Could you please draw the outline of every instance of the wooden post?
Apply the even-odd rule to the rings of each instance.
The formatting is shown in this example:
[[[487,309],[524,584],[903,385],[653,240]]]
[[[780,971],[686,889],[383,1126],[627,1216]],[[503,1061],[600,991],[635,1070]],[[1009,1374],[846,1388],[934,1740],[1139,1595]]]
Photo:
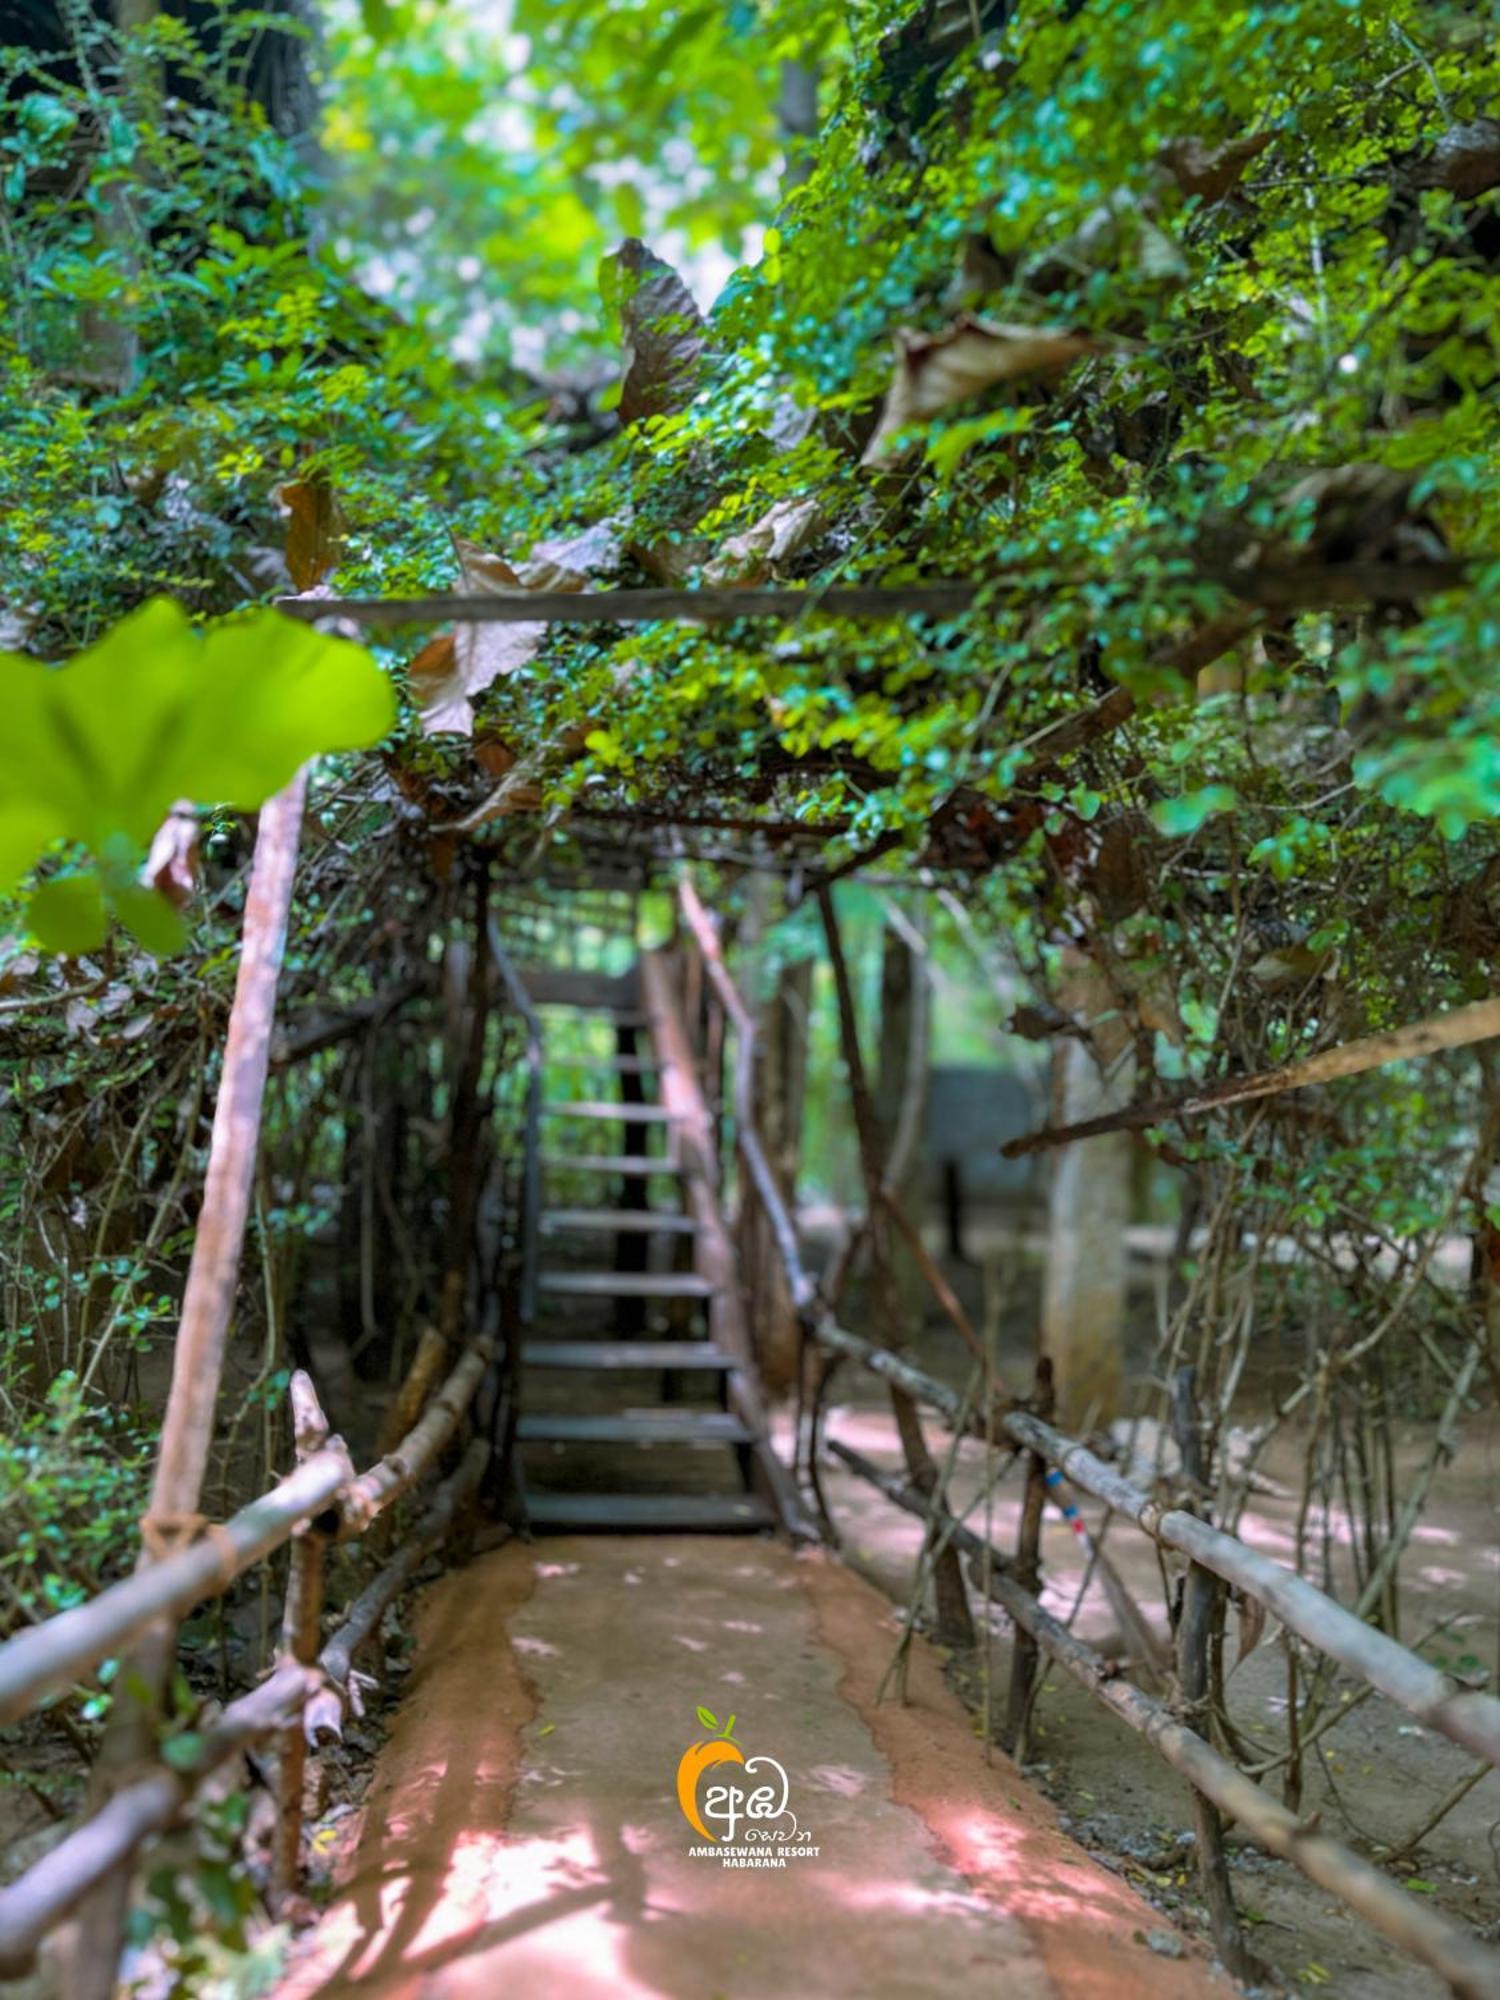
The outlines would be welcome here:
[[[1103,1140],[1063,1148],[1054,1163],[1051,1181],[1042,1310],[1043,1346],[1054,1362],[1060,1421],[1068,1430],[1106,1425],[1120,1412],[1127,1275],[1126,1233],[1131,1193],[1131,1140],[1123,1132]],[[1054,1058],[1057,1119],[1069,1123],[1126,1101],[1133,1077],[1129,1034],[1104,975],[1088,956],[1070,948],[1065,954],[1059,1001],[1092,1025],[1089,1045],[1073,1037],[1059,1037]]]
[[[284,1605],[280,1665],[315,1666],[320,1648],[326,1538],[314,1523],[306,1522],[293,1538],[287,1594]],[[278,1900],[289,1898],[298,1888],[307,1743],[300,1713],[280,1734],[277,1770],[277,1820],[272,1862],[272,1888]],[[327,1441],[329,1427],[310,1377],[300,1370],[291,1377],[290,1392],[296,1455],[299,1465]]]
[[[831,890],[824,882],[817,891],[837,994],[841,1045],[849,1083],[869,1215],[869,1233],[877,1306],[891,1347],[905,1344],[889,1249],[889,1220],[885,1201],[880,1137],[861,1052],[851,986]],[[966,1648],[974,1644],[974,1628],[958,1551],[950,1544],[936,1555],[933,1568],[937,1633],[944,1644]],[[912,1485],[929,1494],[937,1494],[938,1470],[924,1439],[917,1404],[893,1381],[890,1390],[892,1408]]]
[[[1018,1528],[1016,1555],[1012,1572],[1017,1583],[1032,1597],[1040,1597],[1040,1542],[1046,1502],[1047,1461],[1036,1451],[1026,1453],[1026,1476],[1022,1508]],[[1024,1758],[1038,1662],[1038,1651],[1035,1639],[1022,1625],[1016,1623],[1002,1747],[1019,1761]],[[1053,1394],[1051,1359],[1042,1355],[1035,1366],[1035,1402],[1044,1421],[1051,1412]]]
[[[449,1133],[449,1207],[437,1327],[451,1353],[465,1333],[475,1221],[482,1176],[481,1151],[489,1106],[482,1090],[492,977],[488,927],[488,860],[481,863],[476,886],[475,944],[469,963],[468,994],[456,1065],[452,1072],[452,1103]]]
[[[1253,1984],[1262,1971],[1248,1947],[1236,1911],[1224,1847],[1222,1821],[1217,1807],[1195,1787],[1191,1793],[1200,1882],[1218,1955],[1234,1978]],[[1178,1713],[1185,1726],[1208,1742],[1211,1737],[1209,1646],[1222,1587],[1211,1572],[1191,1563],[1185,1580],[1177,1636],[1179,1696]],[[1192,1364],[1177,1369],[1172,1386],[1172,1421],[1186,1484],[1194,1491],[1206,1488],[1206,1472]]]
[[[142,1564],[169,1552],[196,1533],[244,1235],[252,1194],[278,981],[285,946],[306,787],[305,770],[261,810],[200,1216],[185,1291],[149,1512],[143,1522]],[[92,1788],[96,1804],[105,1801],[136,1772],[153,1748],[160,1701],[175,1654],[176,1624],[166,1619],[143,1635],[122,1666]],[[69,2000],[112,2000],[130,1884],[124,1871],[102,1883],[82,1908],[70,1947]]]

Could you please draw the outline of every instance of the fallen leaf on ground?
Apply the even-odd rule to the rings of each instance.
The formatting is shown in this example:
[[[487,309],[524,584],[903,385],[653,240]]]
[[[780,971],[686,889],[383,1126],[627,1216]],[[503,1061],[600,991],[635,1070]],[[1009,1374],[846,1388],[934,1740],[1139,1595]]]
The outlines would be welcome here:
[[[712,584],[758,584],[779,565],[795,558],[823,529],[826,519],[821,503],[814,498],[778,500],[746,530],[726,540],[704,571],[705,581]]]
[[[1236,138],[1211,146],[1199,137],[1190,136],[1166,142],[1160,149],[1158,157],[1171,174],[1184,194],[1197,196],[1206,201],[1221,200],[1238,181],[1248,165],[1272,143],[1274,133],[1267,131]]]
[[[895,371],[878,426],[861,460],[867,467],[888,458],[898,435],[912,425],[941,413],[950,406],[1000,382],[1055,376],[1093,349],[1093,341],[1062,328],[1005,324],[963,315],[942,333],[931,335],[902,330],[895,337]]]

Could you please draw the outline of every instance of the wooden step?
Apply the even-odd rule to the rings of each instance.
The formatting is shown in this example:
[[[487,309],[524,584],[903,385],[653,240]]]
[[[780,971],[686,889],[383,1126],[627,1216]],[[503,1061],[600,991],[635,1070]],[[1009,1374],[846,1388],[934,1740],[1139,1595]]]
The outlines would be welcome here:
[[[635,1178],[657,1175],[681,1177],[682,1169],[678,1163],[648,1155],[603,1156],[589,1155],[577,1156],[544,1154],[539,1160],[543,1171],[582,1171],[612,1174]]]
[[[611,1299],[616,1298],[708,1299],[716,1295],[718,1288],[709,1280],[696,1273],[666,1273],[584,1270],[540,1272],[537,1282],[539,1292],[548,1295]]]
[[[591,1014],[625,1025],[641,1025],[646,1018],[639,1008],[637,979],[634,971],[618,975],[583,969],[523,963],[516,968],[522,984],[536,1007],[562,1007]]]
[[[664,1124],[671,1121],[674,1115],[666,1106],[656,1103],[618,1102],[577,1100],[548,1102],[542,1106],[542,1115],[547,1116],[639,1124]]]
[[[654,1055],[640,1056],[607,1055],[603,1056],[549,1054],[546,1059],[550,1066],[574,1070],[618,1073],[622,1075],[639,1075],[656,1072],[662,1065]]]
[[[763,1501],[749,1494],[643,1494],[555,1492],[529,1494],[527,1501],[528,1525],[540,1531],[723,1533],[763,1531],[776,1525],[772,1513]]]
[[[724,1411],[673,1407],[665,1409],[603,1413],[525,1412],[518,1417],[515,1437],[523,1443],[654,1445],[741,1445],[753,1442],[753,1434],[737,1417]]]
[[[658,1371],[680,1369],[727,1371],[735,1366],[733,1357],[710,1342],[698,1341],[599,1340],[595,1341],[532,1341],[522,1347],[523,1367],[575,1370],[641,1370]]]
[[[619,1210],[607,1209],[562,1208],[544,1211],[539,1220],[540,1232],[548,1235],[566,1232],[583,1232],[692,1234],[697,1226],[692,1217],[673,1211],[630,1209]]]

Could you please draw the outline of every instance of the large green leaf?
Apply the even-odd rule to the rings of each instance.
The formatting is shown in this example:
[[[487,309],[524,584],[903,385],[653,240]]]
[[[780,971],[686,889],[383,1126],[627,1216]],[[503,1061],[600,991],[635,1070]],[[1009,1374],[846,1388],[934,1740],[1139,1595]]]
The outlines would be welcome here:
[[[112,902],[119,902],[147,840],[176,799],[253,809],[286,783],[309,757],[324,751],[365,747],[386,734],[397,712],[393,688],[367,651],[264,609],[197,632],[177,605],[163,598],[146,604],[64,668],[49,667],[23,656],[0,654],[0,703],[7,722],[0,738],[0,894],[11,890],[51,842],[75,839],[94,855]],[[89,926],[84,891],[71,889],[66,920],[45,894],[37,912],[61,949],[84,950],[102,934],[102,914]],[[138,935],[153,928],[134,903],[126,918]]]

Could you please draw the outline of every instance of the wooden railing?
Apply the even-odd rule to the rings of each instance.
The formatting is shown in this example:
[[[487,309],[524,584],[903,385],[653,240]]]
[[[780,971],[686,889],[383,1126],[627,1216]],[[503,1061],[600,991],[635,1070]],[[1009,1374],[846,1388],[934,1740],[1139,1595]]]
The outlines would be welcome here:
[[[362,1474],[329,1428],[310,1377],[299,1371],[290,1383],[297,1468],[226,1522],[206,1525],[199,1513],[258,1151],[265,1082],[272,1059],[275,1000],[291,904],[306,782],[305,772],[261,810],[202,1206],[173,1354],[173,1371],[139,1564],[132,1576],[0,1645],[0,1725],[29,1713],[110,1658],[121,1661],[95,1775],[92,1812],[37,1865],[0,1892],[0,1978],[25,1971],[43,1939],[72,1912],[78,1919],[65,1983],[70,2000],[104,2000],[115,1988],[130,1881],[144,1844],[181,1816],[206,1778],[250,1742],[273,1736],[279,1742],[273,1888],[283,1898],[298,1882],[306,1757],[339,1736],[346,1712],[359,1706],[361,1682],[353,1661],[378,1630],[381,1615],[427,1553],[438,1546],[487,1467],[491,1444],[478,1437],[376,1574],[327,1645],[321,1644],[325,1552],[332,1543],[357,1539],[430,1473],[462,1428],[496,1350],[486,1333],[451,1359],[458,1340],[440,1342],[429,1374],[408,1382],[396,1403],[396,1443]],[[202,1729],[164,1741],[164,1697],[184,1613],[224,1592],[248,1569],[290,1542],[290,1563],[278,1658],[270,1677]]]
[[[793,1219],[767,1158],[756,1115],[756,1022],[729,974],[716,931],[689,878],[678,891],[685,944],[695,955],[736,1038],[732,1072],[735,1143],[779,1249],[803,1339],[825,1355],[854,1363],[896,1385],[951,1430],[1008,1442],[1027,1453],[1027,1493],[1014,1555],[995,1548],[952,1514],[941,1491],[895,1477],[837,1440],[828,1445],[837,1462],[927,1525],[924,1556],[941,1547],[969,1557],[969,1581],[1004,1609],[1018,1634],[1009,1715],[1025,1714],[1038,1651],[1064,1669],[1188,1780],[1195,1799],[1199,1876],[1218,1951],[1231,1970],[1248,1976],[1257,1970],[1240,1934],[1223,1855],[1221,1814],[1361,1915],[1375,1929],[1438,1973],[1462,2000],[1500,2000],[1500,1954],[1319,1828],[1316,1814],[1302,1820],[1231,1763],[1208,1740],[1202,1675],[1212,1597],[1226,1582],[1267,1608],[1292,1632],[1438,1732],[1500,1765],[1500,1700],[1464,1686],[1359,1618],[1288,1568],[1179,1507],[1164,1507],[1091,1451],[985,1381],[981,1400],[962,1396],[908,1359],[841,1326],[807,1270]],[[1081,1640],[1042,1608],[1037,1570],[1040,1521],[1050,1467],[1190,1564],[1184,1614],[1178,1618],[1177,1698],[1173,1708],[1136,1687],[1113,1662]]]
[[[223,1593],[244,1571],[290,1540],[292,1555],[280,1660],[270,1677],[195,1738],[189,1758],[161,1762],[126,1785],[17,1881],[0,1891],[0,1979],[18,1976],[29,1968],[40,1943],[102,1880],[132,1867],[144,1844],[179,1818],[204,1780],[236,1752],[265,1737],[279,1738],[274,1886],[283,1895],[297,1886],[306,1754],[339,1739],[344,1717],[360,1698],[353,1660],[378,1631],[380,1617],[421,1562],[439,1544],[486,1469],[491,1445],[477,1437],[405,1540],[356,1601],[340,1631],[320,1646],[323,1553],[332,1542],[360,1539],[386,1510],[423,1479],[457,1435],[493,1354],[492,1342],[478,1339],[466,1349],[412,1430],[364,1473],[356,1474],[340,1441],[330,1437],[309,1377],[294,1375],[291,1394],[301,1463],[277,1486],[187,1547],[120,1581],[89,1602],[19,1634],[0,1647],[0,1722],[12,1721],[124,1651],[150,1627]]]

